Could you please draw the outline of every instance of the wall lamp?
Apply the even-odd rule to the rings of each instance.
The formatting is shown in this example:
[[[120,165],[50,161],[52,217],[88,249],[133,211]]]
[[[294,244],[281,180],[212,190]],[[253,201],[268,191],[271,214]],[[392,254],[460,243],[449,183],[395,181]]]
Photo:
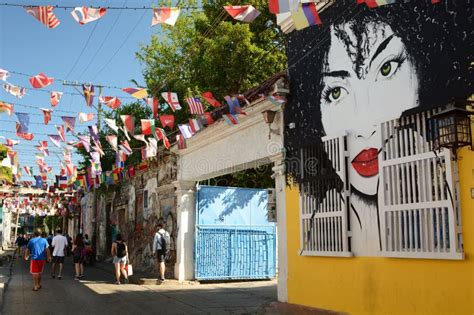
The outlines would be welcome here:
[[[277,111],[270,110],[266,110],[262,112],[262,113],[265,123],[267,123],[269,127],[269,132],[268,137],[269,141],[271,138],[271,134],[280,135],[280,133],[278,129],[273,129],[272,130],[271,125],[274,121]]]

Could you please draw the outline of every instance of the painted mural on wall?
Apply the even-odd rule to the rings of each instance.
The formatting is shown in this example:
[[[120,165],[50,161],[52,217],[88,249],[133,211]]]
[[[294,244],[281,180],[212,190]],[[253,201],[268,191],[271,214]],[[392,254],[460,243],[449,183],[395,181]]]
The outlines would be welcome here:
[[[299,184],[311,181],[311,191],[317,202],[322,202],[327,191],[333,189],[342,190],[344,183],[349,180],[351,205],[350,216],[352,238],[364,245],[358,247],[353,243],[353,253],[361,255],[375,255],[381,250],[380,221],[378,209],[379,177],[379,155],[383,145],[382,136],[378,128],[382,122],[398,118],[409,113],[430,109],[445,105],[454,100],[466,100],[472,93],[473,56],[472,5],[469,1],[443,1],[433,5],[430,0],[403,1],[371,9],[364,5],[357,5],[355,1],[339,1],[321,13],[322,26],[309,28],[290,34],[287,46],[291,96],[285,110],[285,146],[287,151],[289,179]],[[348,152],[347,179],[338,178],[322,145],[322,137],[342,135],[346,135]],[[316,148],[309,155],[314,161],[301,161],[301,149],[309,146]]]

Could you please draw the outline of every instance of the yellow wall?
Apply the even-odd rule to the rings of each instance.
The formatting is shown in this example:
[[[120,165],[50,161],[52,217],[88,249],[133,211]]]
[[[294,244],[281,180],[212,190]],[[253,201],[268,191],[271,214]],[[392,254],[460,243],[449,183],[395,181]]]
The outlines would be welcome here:
[[[461,150],[459,163],[465,260],[459,261],[358,257],[350,258],[308,257],[299,256],[300,237],[299,226],[299,211],[298,190],[288,188],[286,192],[287,207],[288,249],[288,292],[289,302],[292,303],[356,314],[395,314],[399,315],[410,314],[447,314],[451,315],[464,314],[474,315],[474,199],[471,199],[471,188],[474,188],[474,152],[465,148]]]

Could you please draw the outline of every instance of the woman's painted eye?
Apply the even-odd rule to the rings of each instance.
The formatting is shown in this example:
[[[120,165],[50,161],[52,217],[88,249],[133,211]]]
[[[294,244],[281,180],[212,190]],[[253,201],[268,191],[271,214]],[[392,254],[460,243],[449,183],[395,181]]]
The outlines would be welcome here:
[[[323,94],[324,98],[328,103],[337,102],[341,100],[346,94],[348,94],[347,90],[345,88],[338,86],[336,87],[332,87],[334,88],[328,87],[326,90]]]
[[[333,89],[330,92],[330,97],[332,100],[333,101],[337,100],[341,95],[341,88],[339,87],[337,87]]]
[[[386,77],[387,76],[390,74],[392,67],[392,62],[387,62],[383,64],[380,70],[380,73],[384,76]]]

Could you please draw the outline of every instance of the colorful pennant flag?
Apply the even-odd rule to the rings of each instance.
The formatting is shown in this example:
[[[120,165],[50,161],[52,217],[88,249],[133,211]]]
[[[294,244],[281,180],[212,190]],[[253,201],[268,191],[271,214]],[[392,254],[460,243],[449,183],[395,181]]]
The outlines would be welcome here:
[[[61,137],[58,135],[48,135],[49,138],[54,145],[60,148],[61,147],[60,140],[61,142]]]
[[[24,169],[27,175],[29,176],[33,176],[33,167],[26,167],[25,165]]]
[[[92,113],[79,113],[78,116],[79,122],[83,123],[85,122],[92,121],[94,118],[94,114]]]
[[[229,14],[231,16],[236,20],[249,23],[254,21],[260,14],[260,13],[256,8],[251,5],[243,5],[241,6],[224,6],[225,12],[226,10]]]
[[[66,127],[66,131],[72,131],[74,134],[74,131],[76,119],[75,117],[65,116],[61,116],[61,118],[63,121]]]
[[[20,143],[19,141],[11,139],[6,139],[6,144],[4,145],[11,147]]]
[[[189,125],[193,134],[194,134],[200,130],[201,130],[202,127],[197,119],[189,119]]]
[[[205,112],[204,115],[205,121],[207,125],[210,125],[214,123],[214,120],[211,113],[209,112]]]
[[[144,88],[123,88],[122,91],[123,91],[138,99],[142,99],[146,98],[148,94],[146,89]]]
[[[298,9],[298,5],[299,1],[297,0],[269,0],[269,9],[270,13],[275,14],[285,13],[288,12],[293,11],[297,11]]]
[[[284,97],[277,95],[271,95],[266,97],[266,99],[270,101],[273,104],[278,107],[280,107],[286,103],[286,99]]]
[[[99,8],[79,7],[75,7],[71,13],[71,14],[75,21],[82,25],[86,24],[90,22],[95,21],[99,19],[106,14],[107,9],[105,8]]]
[[[89,131],[90,134],[94,142],[99,142],[99,138],[98,127],[95,125],[88,127]]]
[[[63,94],[62,92],[52,91],[50,95],[50,100],[51,106],[55,107],[56,106],[58,105],[61,98]]]
[[[82,145],[83,145],[87,152],[90,152],[90,144],[91,146],[90,136],[84,135],[83,135],[78,136],[78,137]]]
[[[186,148],[185,144],[185,140],[183,135],[182,134],[178,134],[177,136],[176,134],[176,141],[178,145],[178,149],[180,149],[181,150]]]
[[[134,135],[134,138],[137,140],[144,142],[146,145],[147,147],[148,145],[148,141],[146,139],[144,134],[140,134],[138,135]]]
[[[83,89],[83,93],[86,103],[86,105],[91,106],[92,106],[93,102],[94,94],[94,86],[92,85],[86,85],[84,84],[82,85]]]
[[[6,79],[10,76],[9,71],[2,69],[0,69],[0,80],[2,81],[6,81]]]
[[[162,23],[174,26],[178,18],[180,13],[180,9],[176,7],[165,7],[161,8],[154,8],[153,11],[153,16],[151,26],[154,26]]]
[[[117,152],[118,151],[117,142],[117,136],[115,135],[107,135],[106,138],[107,142],[109,143],[113,150]]]
[[[158,111],[159,103],[157,98],[147,98],[146,101],[147,105],[152,109],[153,113],[154,120],[155,119],[157,119],[158,115]]]
[[[43,113],[44,117],[44,124],[47,125],[48,125],[48,124],[51,119],[51,112],[54,111],[50,109],[40,108]]]
[[[238,115],[230,114],[227,114],[223,115],[224,120],[230,125],[235,125],[239,124],[239,122],[237,116]]]
[[[155,121],[150,119],[141,119],[141,123],[142,133],[144,135],[154,135],[155,133]]]
[[[14,108],[13,104],[8,104],[0,101],[0,113],[6,113],[10,116],[12,116],[14,109]]]
[[[357,0],[357,3],[360,4],[364,3],[370,8],[374,8],[385,5],[390,4],[396,3],[396,0]],[[437,3],[433,1],[440,1],[438,0],[432,0],[432,2],[433,3]]]
[[[188,139],[192,137],[193,135],[193,133],[189,125],[187,124],[179,124],[178,127],[181,133],[185,139]]]
[[[130,115],[120,115],[120,117],[124,125],[124,129],[123,130],[124,132],[128,137],[127,132],[128,132],[132,134],[133,136],[135,127],[134,118],[134,117]]]
[[[9,83],[7,83],[3,85],[4,90],[10,94],[16,97],[21,99],[26,93],[26,88],[15,86]]]
[[[104,119],[105,123],[107,124],[109,128],[113,130],[114,132],[118,133],[119,128],[116,124],[115,120],[111,119],[106,119],[108,118]]]
[[[60,24],[60,22],[54,14],[53,9],[54,11],[54,6],[25,6],[24,8],[28,14],[29,14],[39,21],[41,23],[50,29],[55,28]]]
[[[32,87],[37,89],[39,88],[43,88],[47,86],[48,86],[54,82],[54,79],[46,76],[44,73],[43,73],[38,74],[38,75],[30,77],[29,81]]]
[[[34,135],[32,133],[28,133],[23,131],[22,128],[21,124],[18,121],[16,124],[16,135],[21,138],[25,140],[30,141],[34,138]]]
[[[121,104],[121,102],[117,97],[107,96],[99,96],[99,102],[105,105],[114,110],[118,108]]]
[[[173,92],[164,92],[163,91],[162,96],[169,105],[173,111],[180,110],[181,110],[181,106],[179,102],[177,94]]]
[[[316,3],[312,2],[304,3],[300,4],[298,9],[296,12],[292,12],[291,15],[292,19],[293,19],[296,30],[300,30],[310,26],[317,25],[322,25],[322,23],[316,8]]]
[[[63,125],[57,126],[59,125],[55,125],[56,128],[59,136],[60,136],[60,139],[64,142],[66,141],[65,136],[65,129]]]
[[[121,141],[120,147],[123,151],[123,153],[127,155],[131,155],[133,152],[127,140],[123,140],[125,141]]]
[[[204,109],[202,104],[199,98],[190,97],[185,99],[189,106],[191,115],[192,114],[204,114]]]
[[[246,113],[241,109],[239,101],[236,97],[225,96],[224,98],[226,101],[229,107],[229,113],[234,115],[239,114],[246,115]]]
[[[207,92],[202,93],[202,97],[212,106],[217,108],[223,105],[213,96],[212,92],[209,91]]]
[[[171,129],[175,128],[174,127],[175,117],[172,115],[161,115],[160,117],[160,121],[163,127],[163,128],[168,127]]]
[[[29,125],[30,121],[29,114],[16,112],[17,113],[15,113],[17,117],[21,127],[21,133],[28,133],[29,129]]]

